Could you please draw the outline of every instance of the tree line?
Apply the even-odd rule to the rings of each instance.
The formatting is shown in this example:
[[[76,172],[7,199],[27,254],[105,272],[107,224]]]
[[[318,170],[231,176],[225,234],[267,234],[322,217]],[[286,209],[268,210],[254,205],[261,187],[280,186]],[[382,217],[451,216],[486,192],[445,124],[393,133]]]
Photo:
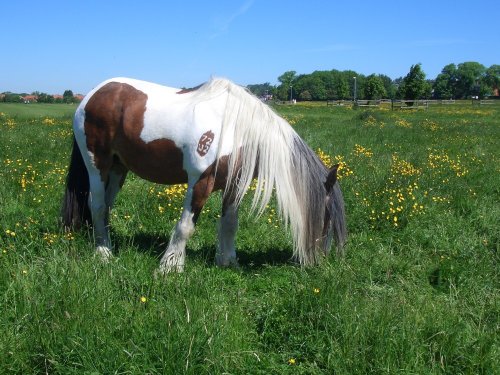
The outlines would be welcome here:
[[[285,101],[294,99],[303,101],[346,100],[358,99],[365,100],[375,100],[383,98],[412,100],[419,99],[463,99],[476,98],[481,99],[488,96],[498,96],[500,85],[500,65],[492,65],[488,68],[477,62],[465,62],[457,65],[451,64],[446,65],[435,79],[427,79],[421,64],[412,65],[407,75],[393,80],[388,76],[381,74],[373,74],[366,76],[351,70],[339,71],[334,69],[329,71],[315,71],[309,74],[302,74],[298,75],[296,71],[287,71],[278,77],[279,85],[274,86],[269,83],[248,85],[247,88],[257,96],[265,98],[273,98]],[[71,90],[66,90],[62,96],[55,96],[39,92],[34,92],[30,95],[7,92],[0,94],[0,102],[27,102],[26,97],[36,98],[38,103],[73,103],[81,101],[81,96],[75,96]]]
[[[24,93],[19,93],[5,92],[0,95],[0,102],[21,103],[25,102],[52,103],[77,103],[81,101],[81,96],[75,96],[71,90],[65,90],[62,96],[60,95],[50,95],[46,93],[35,91],[30,94]]]
[[[269,83],[250,85],[246,87],[259,97],[271,97],[285,101],[293,99],[305,101],[310,100],[318,101],[327,100],[353,100],[351,99],[374,100],[383,98],[412,100],[419,99],[458,99],[481,98],[489,96],[497,96],[500,85],[500,65],[493,65],[488,68],[477,62],[465,62],[457,65],[453,64],[446,65],[435,79],[427,79],[421,64],[412,65],[407,75],[393,80],[388,76],[381,74],[373,74],[366,76],[351,70],[343,71],[334,70],[326,71],[316,71],[312,73],[299,75],[294,71],[287,71],[278,77],[279,85],[274,86]]]

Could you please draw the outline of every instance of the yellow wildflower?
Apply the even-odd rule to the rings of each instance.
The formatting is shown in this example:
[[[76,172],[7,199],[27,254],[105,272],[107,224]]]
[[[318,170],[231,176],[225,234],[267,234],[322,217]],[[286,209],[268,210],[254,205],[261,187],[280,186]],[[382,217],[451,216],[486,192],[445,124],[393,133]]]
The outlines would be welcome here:
[[[8,229],[5,231],[6,234],[11,236],[14,237],[16,236],[16,233],[15,232]]]

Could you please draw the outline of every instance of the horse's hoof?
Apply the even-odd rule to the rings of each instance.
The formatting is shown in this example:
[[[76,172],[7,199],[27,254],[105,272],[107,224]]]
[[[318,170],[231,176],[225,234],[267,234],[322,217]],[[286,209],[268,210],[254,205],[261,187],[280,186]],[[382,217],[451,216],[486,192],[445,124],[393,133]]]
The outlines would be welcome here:
[[[113,255],[111,251],[108,247],[104,246],[97,246],[96,251],[96,256],[97,256],[104,262],[109,262]]]
[[[155,277],[163,277],[170,273],[182,273],[184,270],[184,265],[177,265],[161,264],[159,268],[155,271]]]
[[[228,268],[239,269],[240,267],[238,261],[236,257],[223,258],[222,256],[218,255],[217,254],[215,261],[216,265],[219,267]]]

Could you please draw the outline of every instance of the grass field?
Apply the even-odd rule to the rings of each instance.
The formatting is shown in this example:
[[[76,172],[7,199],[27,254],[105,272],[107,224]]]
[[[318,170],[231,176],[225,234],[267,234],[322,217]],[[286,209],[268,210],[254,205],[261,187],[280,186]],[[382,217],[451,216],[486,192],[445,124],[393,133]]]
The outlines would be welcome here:
[[[34,104],[14,103],[0,103],[0,113],[3,113],[5,117],[9,117],[17,119],[37,119],[43,117],[55,117],[59,118],[64,117],[70,118],[75,112],[77,105],[75,104],[60,104],[38,103]]]
[[[345,259],[332,256],[316,268],[302,269],[291,260],[291,240],[277,218],[272,204],[260,219],[249,216],[247,201],[241,211],[238,245],[241,270],[219,269],[213,265],[216,242],[216,223],[222,206],[218,193],[206,205],[193,238],[189,241],[186,272],[158,279],[152,276],[179,213],[185,186],[161,187],[130,176],[118,198],[111,219],[116,258],[106,265],[94,258],[90,233],[63,233],[59,227],[59,212],[72,135],[69,106],[0,105],[0,374],[165,374],[496,374],[500,366],[499,328],[500,154],[500,107],[436,106],[424,111],[357,110],[314,105],[280,106],[276,108],[327,164],[341,162],[340,182],[345,196],[350,236]]]

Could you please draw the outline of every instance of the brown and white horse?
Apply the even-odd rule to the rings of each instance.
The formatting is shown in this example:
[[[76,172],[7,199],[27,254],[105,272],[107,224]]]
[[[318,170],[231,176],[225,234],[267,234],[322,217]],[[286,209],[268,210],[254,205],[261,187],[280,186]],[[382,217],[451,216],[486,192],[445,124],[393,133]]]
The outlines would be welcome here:
[[[64,226],[68,228],[77,228],[86,222],[93,225],[97,253],[106,258],[112,256],[109,232],[109,212],[129,170],[147,180],[162,184],[188,183],[181,217],[176,225],[160,264],[160,271],[182,270],[185,262],[185,246],[194,229],[198,216],[212,191],[223,190],[223,204],[219,230],[216,263],[222,266],[236,265],[235,239],[238,223],[238,208],[253,179],[257,177],[257,187],[251,208],[261,214],[275,190],[280,216],[291,229],[294,241],[294,254],[303,266],[316,264],[323,254],[327,254],[334,236],[338,251],[342,251],[347,236],[343,198],[337,179],[337,165],[329,171],[286,121],[245,89],[225,79],[213,79],[194,90],[181,90],[126,78],[115,78],[102,83],[86,96],[76,111],[74,118],[74,142],[62,213]]]

